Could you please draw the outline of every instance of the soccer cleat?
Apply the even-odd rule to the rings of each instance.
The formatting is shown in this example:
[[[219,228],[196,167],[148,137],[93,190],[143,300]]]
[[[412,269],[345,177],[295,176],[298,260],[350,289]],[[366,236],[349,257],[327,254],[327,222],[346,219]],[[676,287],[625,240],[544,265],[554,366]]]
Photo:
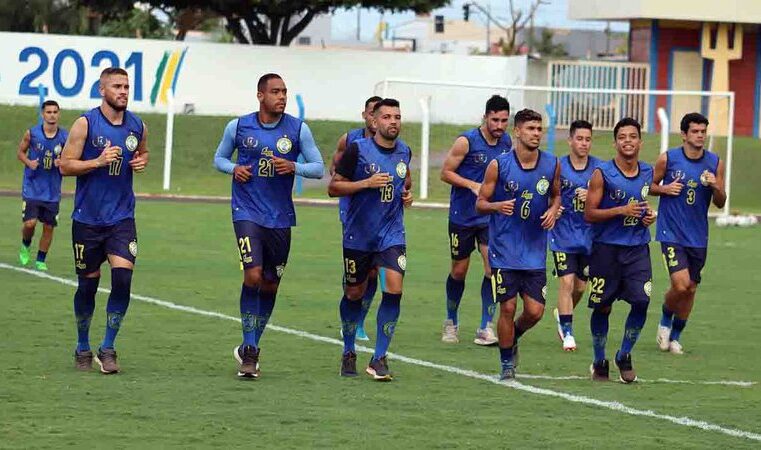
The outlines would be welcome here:
[[[669,348],[671,328],[659,325],[658,328],[656,339],[659,349],[664,352],[669,351]]]
[[[498,339],[493,330],[491,322],[488,322],[486,328],[476,330],[476,336],[474,340],[475,344],[483,346],[488,346],[497,345]]]
[[[358,374],[356,368],[356,353],[352,352],[343,353],[340,375],[344,377],[356,377]]]
[[[384,357],[377,359],[371,358],[371,361],[366,369],[366,373],[371,376],[374,380],[379,381],[390,381],[393,379],[393,375],[389,370],[387,363],[386,356],[382,356]]]
[[[77,351],[76,349],[74,354],[75,360],[75,366],[77,370],[84,371],[90,371],[92,368],[93,359],[93,355],[92,351],[88,350],[84,351]]]
[[[361,325],[357,327],[356,336],[356,340],[363,341],[368,341],[370,340],[365,331],[363,325]]]
[[[506,367],[508,368],[503,368],[501,373],[500,376],[500,381],[505,381],[514,380],[516,376],[515,369],[514,367]]]
[[[29,247],[22,245],[19,251],[19,261],[22,266],[26,266],[29,262],[30,258],[30,252]]]
[[[590,373],[592,381],[609,381],[609,360],[605,359],[601,361],[594,361],[590,367]]]
[[[564,351],[568,352],[572,352],[576,350],[576,344],[574,336],[570,334],[566,334],[568,335],[565,335],[562,341],[562,346]]]
[[[454,325],[453,320],[449,319],[444,322],[442,336],[441,341],[447,343],[459,343],[458,330],[458,325]]]
[[[35,268],[40,271],[48,271],[48,268],[45,262],[41,261],[36,261],[35,264]]]
[[[93,359],[99,364],[101,373],[106,374],[115,374],[119,372],[119,367],[117,361],[117,355],[114,349],[110,348],[104,349],[98,349],[97,356]]]
[[[553,315],[555,319],[557,327],[557,334],[561,342],[565,341],[564,340],[564,334],[560,321],[559,316],[559,312],[557,308],[553,308]]]
[[[234,349],[234,357],[239,364],[239,368],[237,374],[238,377],[243,378],[257,379],[260,375],[259,365],[258,361],[260,352],[259,349],[249,345],[237,346]]]
[[[680,355],[684,354],[683,348],[679,341],[673,340],[669,342],[669,352],[673,354]]]
[[[637,381],[637,376],[632,364],[631,354],[626,353],[620,360],[618,353],[616,356],[615,362],[619,369],[620,373],[619,380],[623,383],[628,384]]]

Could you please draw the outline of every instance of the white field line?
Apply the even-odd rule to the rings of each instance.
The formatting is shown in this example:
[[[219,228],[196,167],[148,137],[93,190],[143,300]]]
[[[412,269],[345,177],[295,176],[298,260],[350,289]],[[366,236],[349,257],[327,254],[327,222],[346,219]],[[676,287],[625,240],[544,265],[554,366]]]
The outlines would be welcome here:
[[[744,439],[761,442],[761,434],[722,426],[700,420],[663,414],[650,410],[641,410],[627,406],[619,402],[599,400],[592,398],[524,384],[518,381],[502,382],[498,377],[456,367],[408,357],[393,353],[388,353],[389,358],[406,363],[438,370],[488,382],[528,393],[563,399],[567,401],[615,411],[634,416],[641,416],[666,421],[678,425],[701,429]],[[204,310],[142,295],[132,294],[130,298],[171,309],[238,322],[239,318],[217,312]],[[303,331],[270,324],[268,328],[273,330],[319,342],[335,345],[344,345],[340,340]],[[78,286],[76,281],[47,274],[42,272],[0,263],[0,268],[24,273],[74,287]],[[544,379],[576,379],[576,377],[553,377],[537,375],[523,375],[523,378]],[[711,384],[750,385],[754,382],[702,382]],[[357,345],[357,351],[372,353],[373,349]],[[99,292],[110,293],[110,289],[98,288]],[[653,380],[653,382],[674,382],[674,380]]]

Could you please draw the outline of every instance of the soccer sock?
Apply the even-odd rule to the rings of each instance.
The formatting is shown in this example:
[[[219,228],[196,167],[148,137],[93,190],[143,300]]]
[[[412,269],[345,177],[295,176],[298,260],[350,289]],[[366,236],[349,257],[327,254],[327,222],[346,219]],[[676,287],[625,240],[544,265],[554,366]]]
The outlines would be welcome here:
[[[482,312],[480,328],[482,329],[486,328],[488,323],[492,322],[496,307],[496,303],[494,301],[492,290],[491,277],[483,277],[481,288]]]
[[[78,336],[77,351],[85,351],[90,350],[89,337],[89,332],[91,321],[95,308],[95,300],[100,278],[87,278],[79,276],[78,281],[78,287],[74,296],[74,309]]]
[[[377,291],[378,283],[378,277],[368,278],[368,281],[365,293],[361,302],[361,314],[358,322],[358,326],[363,326],[366,317],[370,309],[375,295]]]
[[[609,326],[609,313],[600,312],[598,309],[594,309],[591,315],[590,324],[594,354],[594,359],[596,363],[605,359],[605,350]]]
[[[641,304],[637,303],[632,305],[628,316],[626,322],[624,334],[622,341],[620,353],[623,355],[631,352],[638,339],[647,317],[647,304]]]
[[[499,347],[500,358],[501,368],[504,372],[505,369],[514,368],[513,355],[513,347],[505,348]]]
[[[564,336],[573,335],[572,326],[573,317],[572,313],[567,315],[559,315],[559,320],[561,327]]]
[[[458,310],[463,294],[465,286],[464,280],[455,280],[450,274],[446,281],[447,311],[447,319],[452,320],[454,325],[458,325]]]
[[[114,348],[114,342],[123,319],[127,311],[130,299],[131,282],[133,270],[124,268],[111,268],[111,292],[109,296],[106,308],[107,316],[107,321],[105,333],[101,346],[102,349],[110,348]]]
[[[386,355],[389,346],[394,333],[395,329],[400,313],[400,303],[402,294],[394,294],[383,292],[381,301],[377,315],[377,341],[374,354],[373,359],[378,359]]]
[[[47,252],[46,252],[39,250],[38,251],[36,261],[41,262],[45,262]]]
[[[680,319],[677,317],[673,319],[673,324],[670,335],[670,341],[678,341],[684,328],[685,328],[687,323],[687,319]]]
[[[519,338],[528,330],[525,330],[519,327],[518,322],[519,321],[515,321],[514,324],[514,335],[513,346],[517,345]]]
[[[256,332],[255,337],[255,346],[259,347],[259,342],[265,330],[275,305],[276,296],[276,292],[267,292],[259,290],[258,310],[255,323]]]
[[[32,238],[22,238],[22,245],[27,248],[30,247],[32,240]]]
[[[258,309],[258,297],[259,291],[258,287],[250,287],[243,284],[241,289],[240,300],[240,306],[241,322],[243,337],[243,341],[242,345],[256,346],[256,321]]]
[[[665,302],[662,307],[662,314],[660,322],[660,325],[664,327],[671,328],[672,326],[674,316],[674,312],[668,309]]]
[[[355,343],[357,327],[362,314],[363,306],[364,301],[351,301],[344,295],[340,302],[339,309],[342,326],[342,334],[344,345],[344,353],[355,352]]]

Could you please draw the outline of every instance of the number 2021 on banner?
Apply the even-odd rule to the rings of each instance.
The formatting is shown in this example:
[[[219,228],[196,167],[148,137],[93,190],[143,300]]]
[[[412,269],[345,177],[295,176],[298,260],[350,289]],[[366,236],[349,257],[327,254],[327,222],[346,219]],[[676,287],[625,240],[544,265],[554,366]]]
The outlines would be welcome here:
[[[88,72],[85,67],[85,61],[80,53],[73,49],[63,49],[57,53],[53,59],[52,69],[53,89],[61,97],[73,97],[79,95],[85,86],[86,79]],[[134,73],[131,78],[131,89],[134,101],[143,101],[143,52],[131,52],[122,66],[119,56],[111,50],[101,50],[94,53],[90,59],[90,66],[99,70],[89,72],[95,75],[96,79],[90,83],[89,98],[100,98],[99,89],[99,79],[100,71],[106,67],[123,67],[128,70],[132,68]],[[37,62],[21,80],[19,84],[19,95],[37,95],[38,91],[39,78],[50,68],[50,58],[45,50],[39,47],[26,47],[19,54],[19,62]],[[74,80],[65,84],[62,75],[62,69],[67,60],[69,67],[73,65],[75,72]]]

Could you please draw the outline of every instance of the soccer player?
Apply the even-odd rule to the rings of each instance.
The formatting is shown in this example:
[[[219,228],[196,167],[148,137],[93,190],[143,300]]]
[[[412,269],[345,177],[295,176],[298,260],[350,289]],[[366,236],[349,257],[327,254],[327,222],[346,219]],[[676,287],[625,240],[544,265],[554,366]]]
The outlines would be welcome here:
[[[594,353],[594,360],[590,369],[592,380],[607,381],[609,377],[609,364],[605,352],[612,304],[618,299],[626,301],[631,307],[626,323],[622,343],[614,359],[619,369],[621,382],[630,383],[636,381],[637,376],[632,363],[631,352],[645,323],[652,287],[652,272],[649,249],[650,233],[648,227],[655,221],[655,214],[649,207],[646,200],[653,178],[652,166],[638,159],[641,146],[641,126],[634,118],[623,118],[614,126],[616,155],[612,160],[603,162],[592,174],[585,207],[584,219],[593,224],[593,244],[589,267],[591,288],[588,305],[593,309],[590,322]]]
[[[30,248],[33,235],[38,221],[42,223],[43,229],[35,264],[37,270],[48,271],[45,260],[50,247],[57,222],[61,192],[61,183],[62,177],[59,170],[61,152],[68,136],[68,132],[59,126],[60,107],[53,99],[44,102],[41,108],[42,123],[25,131],[18,148],[17,157],[24,165],[24,171],[22,189],[23,210],[22,243],[19,254],[19,260],[22,266],[27,265],[30,259]]]
[[[500,303],[500,312],[498,320],[498,334],[502,380],[515,379],[518,339],[541,319],[544,312],[546,281],[547,231],[554,226],[560,206],[559,165],[556,157],[539,149],[542,136],[542,116],[533,110],[525,109],[516,113],[514,134],[516,145],[512,152],[500,155],[488,165],[475,208],[480,214],[489,214],[489,262],[492,272],[493,300]],[[523,312],[514,323],[518,294],[523,299]]]
[[[138,250],[134,211],[133,172],[142,172],[148,163],[147,130],[142,120],[127,110],[129,91],[128,74],[124,69],[113,67],[102,70],[98,89],[103,100],[101,105],[85,113],[75,121],[63,151],[60,168],[63,176],[77,176],[72,225],[72,235],[75,265],[78,278],[78,287],[74,297],[74,307],[78,332],[78,343],[75,353],[76,367],[81,370],[90,370],[93,358],[89,343],[89,328],[95,305],[95,296],[99,285],[101,264],[107,259],[111,268],[111,290],[106,307],[107,317],[105,335],[95,358],[103,374],[116,374],[119,370],[114,342],[129,305],[132,276]]]
[[[588,277],[588,256],[591,251],[591,225],[586,222],[583,217],[588,185],[592,173],[601,161],[589,155],[592,144],[592,124],[584,120],[578,120],[571,123],[568,141],[570,153],[560,159],[561,174],[560,183],[562,203],[562,214],[551,231],[549,238],[555,266],[555,273],[559,281],[558,306],[553,312],[556,320],[563,351],[576,351],[576,343],[572,327],[573,311],[586,289]]]
[[[398,138],[401,128],[401,114],[398,100],[387,98],[376,103],[373,113],[376,132],[374,137],[357,140],[348,147],[337,166],[328,188],[329,196],[350,196],[343,232],[344,280],[344,294],[339,306],[344,344],[340,375],[357,376],[355,344],[356,329],[361,315],[362,301],[368,282],[368,270],[377,265],[385,270],[385,284],[377,316],[377,333],[375,351],[366,370],[367,374],[379,381],[391,381],[393,376],[388,367],[386,356],[400,313],[404,274],[406,267],[406,248],[403,208],[412,205],[410,167],[411,149]]]
[[[296,224],[292,193],[295,175],[319,179],[324,173],[323,161],[309,127],[302,121],[284,112],[287,101],[287,87],[279,74],[269,73],[262,76],[257,83],[257,95],[259,110],[232,120],[227,125],[214,158],[215,167],[222,172],[232,175],[232,220],[244,273],[240,297],[240,308],[243,340],[241,345],[235,347],[233,354],[239,366],[237,375],[242,378],[258,378],[260,374],[259,365],[260,348],[259,343],[274,307],[277,291],[286,266],[290,248],[291,228]],[[237,163],[230,160],[237,150]],[[301,153],[306,162],[296,162]]]
[[[708,209],[712,200],[716,207],[723,208],[727,197],[724,187],[724,164],[716,154],[704,149],[708,120],[700,113],[690,113],[683,117],[680,125],[683,145],[660,155],[655,165],[651,195],[661,195],[655,239],[661,242],[661,248],[671,280],[670,288],[666,293],[657,334],[657,342],[660,350],[678,354],[684,353],[679,340],[685,327],[694,303],[697,287],[701,280],[701,272],[706,260],[708,239]]]
[[[344,151],[355,141],[364,138],[370,138],[374,136],[375,130],[373,123],[373,107],[383,98],[376,96],[372,96],[365,101],[365,107],[361,114],[365,124],[364,128],[358,128],[350,130],[339,138],[336,151],[333,157],[330,172],[332,176],[335,172],[335,168],[343,155]],[[368,285],[362,300],[362,312],[359,322],[357,326],[356,339],[364,341],[368,341],[369,339],[364,329],[364,322],[370,308],[378,286],[378,272],[377,267],[372,267],[368,274]],[[345,222],[346,209],[348,209],[349,197],[345,196],[339,198],[339,217],[343,226]]]
[[[474,208],[487,165],[499,155],[511,151],[512,142],[506,130],[508,124],[510,104],[506,98],[494,94],[486,103],[482,125],[465,132],[456,139],[445,159],[441,173],[441,180],[451,185],[448,232],[450,245],[451,269],[446,281],[446,306],[447,318],[444,323],[441,341],[448,343],[459,343],[458,310],[465,286],[465,280],[469,266],[471,253],[477,246],[483,260],[484,274],[481,285],[481,323],[476,332],[474,344],[486,346],[497,344],[497,338],[492,328],[492,322],[495,306],[491,290],[491,272],[488,259],[489,217],[478,214]]]

